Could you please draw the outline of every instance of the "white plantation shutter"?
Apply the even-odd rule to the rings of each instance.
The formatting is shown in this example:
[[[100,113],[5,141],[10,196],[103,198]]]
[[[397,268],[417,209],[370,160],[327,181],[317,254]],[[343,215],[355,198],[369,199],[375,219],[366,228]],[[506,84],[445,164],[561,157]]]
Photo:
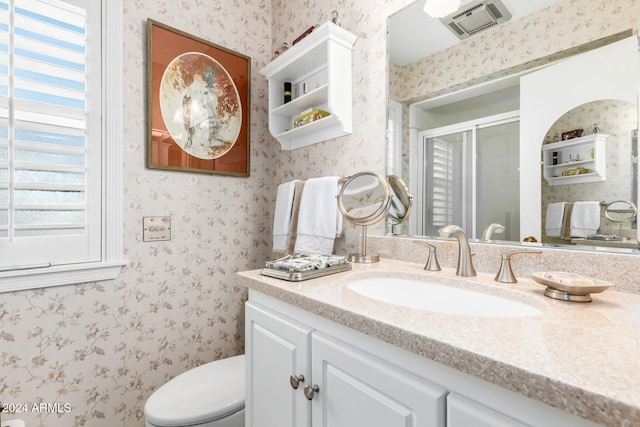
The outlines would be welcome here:
[[[91,111],[100,112],[100,92],[92,93],[87,77],[94,67],[99,76],[100,44],[97,48],[97,58],[91,63],[93,46],[89,45],[87,34],[87,10],[60,0],[0,0],[0,161],[0,238],[6,241],[0,243],[0,265],[59,264],[99,259],[99,251],[92,254],[90,243],[91,194],[100,199],[100,192],[86,191],[91,188],[93,175],[100,174],[99,162],[95,171],[89,155],[92,139],[100,144],[99,120],[92,122]]]
[[[102,123],[104,113],[103,46],[103,2],[99,0],[0,0],[0,279],[2,272],[60,265],[105,261],[103,221],[104,217],[105,190],[104,143],[106,134]]]

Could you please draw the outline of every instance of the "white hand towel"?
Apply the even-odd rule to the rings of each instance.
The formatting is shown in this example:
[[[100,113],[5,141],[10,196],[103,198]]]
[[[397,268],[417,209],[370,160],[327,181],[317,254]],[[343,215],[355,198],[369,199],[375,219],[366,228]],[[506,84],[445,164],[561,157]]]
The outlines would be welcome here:
[[[585,238],[597,233],[597,231],[600,226],[600,203],[597,201],[587,201],[583,202],[575,202],[572,210],[570,231],[571,237],[578,237]]]
[[[288,238],[290,231],[295,184],[295,180],[278,185],[273,226],[273,244],[272,251],[277,252],[281,252],[286,251]]]
[[[562,228],[563,219],[565,207],[565,202],[554,202],[547,205],[545,228],[546,234],[549,237],[560,237]]]
[[[295,246],[295,253],[310,255],[329,255],[333,253],[335,238],[342,231],[342,223],[337,204],[338,185],[339,177],[321,177],[307,180],[301,197],[298,221],[297,238]]]

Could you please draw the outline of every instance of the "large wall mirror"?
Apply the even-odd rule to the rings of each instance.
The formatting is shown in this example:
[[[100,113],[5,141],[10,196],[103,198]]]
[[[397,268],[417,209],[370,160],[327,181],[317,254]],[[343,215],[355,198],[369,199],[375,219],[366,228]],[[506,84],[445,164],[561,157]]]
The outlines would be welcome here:
[[[622,225],[612,224],[605,214],[607,204],[620,199],[638,205],[637,148],[639,67],[638,42],[633,29],[637,27],[637,12],[614,30],[602,35],[599,25],[586,25],[572,31],[582,34],[571,42],[564,28],[581,9],[583,22],[600,19],[603,4],[621,10],[638,10],[638,0],[593,1],[589,0],[543,0],[532,2],[501,0],[513,18],[500,26],[460,40],[439,20],[424,13],[425,0],[418,0],[389,17],[388,136],[388,172],[404,178],[414,198],[412,217],[402,228],[403,234],[436,237],[439,226],[459,224],[472,239],[514,243],[533,237],[539,243],[574,249],[592,249],[639,253],[636,216]],[[576,226],[583,218],[584,201],[598,211],[597,227],[587,237],[572,236],[571,216]],[[560,203],[562,207],[559,223],[563,233],[548,230],[556,220]],[[461,8],[478,6],[479,0],[462,0]]]

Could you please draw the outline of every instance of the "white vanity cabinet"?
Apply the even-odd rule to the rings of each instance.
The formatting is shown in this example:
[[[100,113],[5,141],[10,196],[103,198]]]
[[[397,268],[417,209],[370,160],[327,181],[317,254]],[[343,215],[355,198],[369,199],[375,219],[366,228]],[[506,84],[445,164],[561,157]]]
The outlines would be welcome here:
[[[246,426],[263,427],[307,427],[311,425],[311,408],[303,392],[304,387],[311,376],[310,358],[311,328],[285,316],[276,314],[260,305],[247,302],[245,306],[245,318],[247,378],[245,412]],[[292,375],[300,382],[298,388],[294,389],[292,383]]]
[[[479,404],[456,393],[450,393],[447,397],[447,427],[526,427],[528,426],[517,421],[498,412]]]
[[[594,134],[568,140],[542,145],[543,159],[543,176],[550,185],[558,185],[602,181],[606,181],[606,149],[605,145],[608,135],[600,134]],[[563,176],[563,172],[571,169],[582,168],[587,169],[588,173]]]
[[[571,427],[597,427],[593,423],[566,412],[417,355],[251,289],[245,312],[247,377],[246,388],[246,427],[304,427],[341,426],[394,427],[542,427],[554,426]],[[299,381],[297,389],[292,386],[292,376]]]
[[[270,132],[280,143],[283,150],[291,150],[352,133],[352,50],[357,36],[332,23],[328,22],[313,30],[313,32],[281,54],[259,71],[268,79],[268,111]],[[309,110],[320,110],[328,112],[328,116],[298,127],[294,127],[293,120]],[[292,98],[290,102],[284,103],[284,82],[291,83]]]
[[[360,350],[330,335],[311,329],[281,314],[249,301],[246,305],[246,344],[247,366],[246,427],[331,426],[408,427],[445,427],[445,390],[390,363]],[[292,374],[300,381],[298,388],[294,389],[291,380]]]
[[[313,386],[318,386],[318,391],[313,397],[312,416],[312,426],[358,426],[403,427],[410,426],[445,427],[445,404],[446,390],[415,376],[400,368],[320,332],[313,332],[312,337],[312,372]]]

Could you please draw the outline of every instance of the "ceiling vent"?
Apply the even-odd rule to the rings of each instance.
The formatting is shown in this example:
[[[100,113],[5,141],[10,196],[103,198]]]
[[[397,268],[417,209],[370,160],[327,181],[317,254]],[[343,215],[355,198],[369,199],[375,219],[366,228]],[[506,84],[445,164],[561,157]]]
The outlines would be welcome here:
[[[449,15],[440,19],[458,38],[465,39],[469,37],[508,21],[512,16],[500,0],[477,0],[470,3],[464,4],[461,8]]]

